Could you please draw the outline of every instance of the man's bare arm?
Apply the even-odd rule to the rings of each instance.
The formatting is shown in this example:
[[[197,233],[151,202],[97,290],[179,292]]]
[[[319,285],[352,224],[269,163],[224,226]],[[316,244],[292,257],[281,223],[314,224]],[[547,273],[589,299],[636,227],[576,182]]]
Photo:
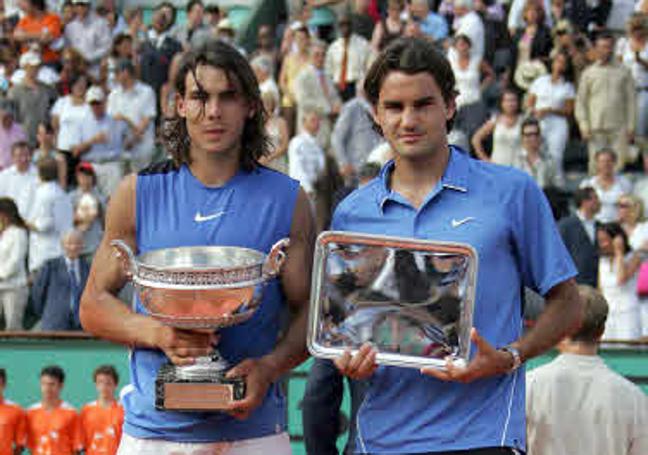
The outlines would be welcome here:
[[[135,313],[115,296],[126,283],[126,276],[122,269],[122,263],[109,243],[115,239],[122,239],[136,252],[135,231],[135,192],[136,176],[132,175],[125,178],[111,199],[107,212],[105,234],[95,256],[85,290],[82,296],[80,308],[80,317],[84,330],[100,337],[122,344],[162,349],[175,364],[191,364],[197,356],[208,355],[211,351],[212,338],[210,334],[178,330],[164,325],[148,316]]]

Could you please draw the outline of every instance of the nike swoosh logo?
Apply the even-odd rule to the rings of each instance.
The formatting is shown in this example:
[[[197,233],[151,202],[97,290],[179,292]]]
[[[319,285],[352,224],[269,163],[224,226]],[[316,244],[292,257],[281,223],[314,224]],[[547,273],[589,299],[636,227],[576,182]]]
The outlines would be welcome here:
[[[199,212],[195,213],[194,221],[199,223],[215,219],[220,217],[226,213],[225,211],[220,211],[212,214],[207,215],[203,215]]]
[[[474,217],[467,217],[459,220],[455,219],[453,219],[451,220],[451,224],[453,228],[455,228],[475,219]]]

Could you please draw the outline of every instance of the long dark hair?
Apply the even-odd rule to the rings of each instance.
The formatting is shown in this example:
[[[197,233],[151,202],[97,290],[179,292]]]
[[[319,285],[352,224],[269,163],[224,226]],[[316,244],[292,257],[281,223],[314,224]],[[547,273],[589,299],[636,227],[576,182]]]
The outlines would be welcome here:
[[[267,114],[263,106],[257,81],[254,73],[247,60],[234,47],[219,41],[212,41],[197,50],[188,52],[182,59],[174,83],[177,96],[184,97],[186,92],[186,77],[190,72],[201,90],[200,84],[196,76],[196,69],[202,65],[209,66],[223,70],[231,82],[233,78],[238,81],[243,94],[253,110],[254,115],[246,120],[241,139],[240,166],[247,171],[251,171],[257,166],[259,158],[269,153],[270,145],[265,129],[265,125]],[[176,114],[172,117],[164,120],[161,136],[166,150],[171,155],[175,165],[191,164],[190,151],[191,142],[186,127],[186,120]]]
[[[16,204],[13,199],[6,197],[0,197],[0,214],[5,215],[8,219],[10,225],[14,225],[18,227],[23,229],[27,229],[26,223],[20,215]]]

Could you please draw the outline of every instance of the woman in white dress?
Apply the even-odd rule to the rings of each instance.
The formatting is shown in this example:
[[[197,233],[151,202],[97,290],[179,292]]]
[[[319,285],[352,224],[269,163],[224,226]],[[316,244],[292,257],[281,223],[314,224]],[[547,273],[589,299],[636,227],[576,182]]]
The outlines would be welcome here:
[[[619,223],[612,222],[600,224],[597,228],[597,239],[600,254],[599,267],[599,286],[609,305],[609,313],[606,324],[603,340],[632,340],[641,337],[641,328],[639,304],[639,299],[636,291],[638,271],[641,261],[639,254],[633,253],[630,247],[627,236]]]
[[[268,137],[272,146],[270,155],[261,158],[260,163],[284,173],[288,172],[287,152],[289,143],[288,128],[286,120],[278,114],[277,109],[279,101],[272,92],[263,92],[261,96],[267,114],[267,118],[265,126]]]
[[[516,156],[520,153],[522,116],[520,110],[519,94],[513,89],[507,89],[503,91],[500,100],[500,113],[495,115],[478,129],[471,141],[472,147],[479,159],[492,162],[498,164],[511,166],[516,160]],[[483,142],[491,133],[493,138],[492,145],[492,152],[490,158],[484,149]]]
[[[559,51],[554,55],[551,65],[551,73],[538,77],[532,84],[529,90],[527,100],[529,110],[533,116],[540,120],[543,139],[548,153],[553,159],[557,167],[557,175],[559,182],[563,181],[563,161],[564,153],[569,137],[569,119],[574,113],[575,89],[573,83],[573,71],[570,58],[565,51]]]
[[[3,259],[0,263],[0,314],[4,314],[6,330],[23,330],[22,322],[28,299],[28,294],[26,264],[28,248],[28,237],[26,225],[20,216],[16,205],[11,198],[0,198],[0,255]]]

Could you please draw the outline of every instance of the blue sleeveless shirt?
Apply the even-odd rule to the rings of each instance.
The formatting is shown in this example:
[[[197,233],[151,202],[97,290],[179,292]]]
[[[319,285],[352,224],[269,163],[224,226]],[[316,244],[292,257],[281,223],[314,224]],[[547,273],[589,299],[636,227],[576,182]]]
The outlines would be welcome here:
[[[221,187],[207,187],[194,177],[186,165],[177,169],[168,162],[146,169],[138,174],[136,188],[136,242],[140,254],[156,249],[183,246],[213,245],[246,247],[267,253],[275,242],[289,235],[299,187],[298,182],[278,172],[262,167],[250,172],[240,171]],[[145,439],[159,439],[178,442],[211,442],[239,440],[260,437],[285,431],[285,401],[278,384],[272,384],[262,405],[254,411],[248,419],[241,421],[219,412],[173,412],[156,410],[154,404],[155,378],[159,368],[169,360],[160,350],[136,348],[130,354],[131,383],[122,394],[125,416],[124,431],[133,437]],[[285,300],[278,279],[273,279],[264,287],[262,303],[250,320],[237,326],[220,330],[219,351],[232,366],[247,358],[258,358],[270,352],[276,344],[280,323],[280,313]],[[141,302],[136,298],[136,312],[147,314]]]

